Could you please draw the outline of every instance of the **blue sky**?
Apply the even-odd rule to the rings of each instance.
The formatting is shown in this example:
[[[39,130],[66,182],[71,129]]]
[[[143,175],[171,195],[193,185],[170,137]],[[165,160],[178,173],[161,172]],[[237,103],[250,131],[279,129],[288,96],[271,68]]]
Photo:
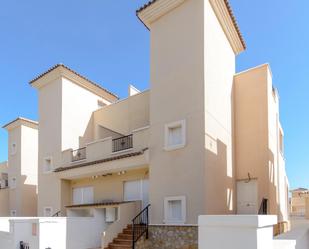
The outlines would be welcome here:
[[[132,83],[140,89],[147,89],[149,85],[149,33],[135,16],[135,10],[148,0],[93,0],[89,1],[75,0],[55,0],[51,1],[33,0],[22,1],[18,0],[0,1],[0,122],[1,125],[19,116],[37,119],[37,93],[27,82],[56,63],[63,63],[122,97],[126,97],[128,84]],[[281,119],[285,132],[285,149],[287,170],[292,188],[301,186],[309,188],[309,117],[308,113],[309,101],[308,63],[309,51],[309,16],[307,12],[309,8],[309,1],[305,0],[290,1],[274,0],[252,0],[248,1],[230,0],[248,49],[237,58],[237,72],[267,62],[271,64],[275,85],[279,90],[281,106]],[[0,130],[0,162],[7,159],[7,136],[5,130]]]

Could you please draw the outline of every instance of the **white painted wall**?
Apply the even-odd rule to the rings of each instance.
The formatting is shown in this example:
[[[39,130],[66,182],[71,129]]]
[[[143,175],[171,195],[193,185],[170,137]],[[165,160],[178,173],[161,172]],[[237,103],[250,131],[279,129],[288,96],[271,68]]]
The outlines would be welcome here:
[[[92,114],[95,110],[99,109],[98,101],[102,101],[106,104],[111,104],[105,100],[101,97],[83,88],[69,80],[63,77],[62,82],[62,125],[62,133],[61,150],[64,150],[72,148],[75,149],[79,148],[79,137],[83,136],[90,121]]]
[[[259,216],[255,215],[240,215],[218,216],[199,216],[199,249],[218,249],[216,248],[225,249],[309,249],[309,222],[303,222],[293,227],[293,229],[289,232],[273,238],[273,227],[277,222],[277,217],[270,215]]]
[[[49,247],[53,249],[75,249],[98,248],[101,246],[101,241],[102,233],[106,226],[103,216],[96,215],[95,217],[83,218],[44,218],[24,219],[26,218],[4,219],[0,220],[0,249],[18,249],[20,241],[28,243],[31,249],[45,249]],[[33,224],[36,224],[37,234],[33,233]],[[9,230],[8,229],[8,223],[10,223]]]
[[[277,223],[277,216],[263,216],[243,215],[239,216],[232,215],[228,216],[199,216],[199,249],[213,249],[217,248],[224,249],[272,249],[273,237],[273,225]]]

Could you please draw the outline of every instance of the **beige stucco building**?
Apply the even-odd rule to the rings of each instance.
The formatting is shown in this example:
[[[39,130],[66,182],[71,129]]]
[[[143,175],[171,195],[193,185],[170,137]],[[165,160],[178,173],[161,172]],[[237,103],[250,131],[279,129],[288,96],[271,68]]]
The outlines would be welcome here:
[[[17,119],[5,125],[3,128],[7,130],[8,134],[8,162],[6,163],[5,172],[2,176],[5,175],[5,187],[0,193],[1,199],[0,216],[9,216],[30,217],[37,216],[37,170],[38,166],[37,162],[38,154],[38,123],[29,119],[21,118],[17,118]]]
[[[0,163],[0,216],[9,216],[9,198],[8,179],[8,164],[7,162],[4,162]]]
[[[120,100],[114,94],[62,64],[56,65],[30,82],[38,92],[39,115],[38,138],[38,216],[89,216],[93,215],[93,208],[104,209],[109,206],[117,207],[128,201],[140,201],[143,208],[151,204],[150,223],[160,225],[196,225],[199,214],[277,214],[280,222],[288,221],[288,180],[286,175],[283,146],[283,130],[280,123],[278,94],[272,83],[272,74],[268,63],[239,73],[235,72],[235,60],[237,55],[245,50],[245,44],[227,0],[155,0],[137,10],[137,16],[150,31],[150,77],[150,90],[140,92],[131,86],[128,98]]]
[[[305,217],[309,219],[309,190],[305,188],[299,188],[297,189],[291,190],[290,207],[290,214],[293,216],[307,216]]]

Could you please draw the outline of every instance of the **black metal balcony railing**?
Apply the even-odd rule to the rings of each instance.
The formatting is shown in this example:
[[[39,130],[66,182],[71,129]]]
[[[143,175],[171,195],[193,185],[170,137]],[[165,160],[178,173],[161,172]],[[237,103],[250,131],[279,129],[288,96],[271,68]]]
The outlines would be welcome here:
[[[136,242],[145,234],[146,239],[148,239],[149,227],[149,212],[150,204],[143,209],[132,221],[132,248],[135,249],[136,245]]]
[[[73,162],[81,160],[86,159],[86,147],[82,148],[81,148],[77,150],[72,151],[72,160]]]
[[[133,135],[130,135],[122,137],[115,139],[113,139],[112,144],[112,152],[118,152],[123,150],[127,150],[128,149],[133,148]]]

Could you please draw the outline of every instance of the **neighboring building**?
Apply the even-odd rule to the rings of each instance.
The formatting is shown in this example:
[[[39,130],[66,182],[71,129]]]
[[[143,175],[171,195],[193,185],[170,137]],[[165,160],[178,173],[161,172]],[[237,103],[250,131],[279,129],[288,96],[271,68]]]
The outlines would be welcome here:
[[[0,164],[0,217],[3,216],[9,216],[9,198],[8,179],[8,164],[7,162],[3,162],[1,163]]]
[[[6,179],[8,180],[8,188],[6,190],[7,194],[6,201],[9,204],[5,207],[6,211],[0,215],[2,216],[10,216],[29,217],[37,216],[37,174],[38,142],[38,123],[29,119],[21,118],[17,118],[17,119],[7,124],[3,127],[8,131],[8,163]]]
[[[39,104],[38,155],[38,216],[65,216],[102,218],[105,222],[98,234],[104,233],[102,240],[103,248],[107,247],[140,210],[127,202],[137,202],[137,206],[146,207],[151,203],[150,216],[152,234],[161,234],[161,243],[169,243],[164,237],[170,230],[178,238],[177,243],[185,245],[196,244],[198,216],[204,214],[277,214],[280,222],[288,222],[288,180],[286,175],[283,151],[283,131],[279,119],[279,96],[272,83],[272,76],[268,64],[236,74],[235,69],[235,57],[246,48],[227,0],[154,0],[137,11],[138,17],[150,31],[151,49],[151,79],[150,90],[140,92],[131,86],[128,99],[119,100],[115,95],[60,63],[31,81],[31,85],[38,90]],[[165,244],[162,248],[176,247],[176,239],[172,247]],[[131,232],[129,227],[124,233]]]
[[[234,130],[236,173],[237,177],[236,181],[237,187],[237,208],[239,213],[249,213],[260,208],[260,206],[255,206],[255,203],[259,205],[264,200],[268,202],[268,213],[273,214],[277,214],[279,221],[285,221],[289,220],[288,213],[289,192],[288,188],[289,184],[285,169],[284,148],[284,133],[280,122],[279,109],[279,96],[277,90],[273,87],[272,78],[272,74],[269,65],[266,64],[261,66],[236,74],[234,80]]]
[[[290,214],[294,216],[305,216],[306,212],[306,199],[308,199],[309,197],[309,190],[305,188],[299,188],[297,189],[289,191],[291,192],[290,207]],[[308,208],[309,210],[309,206],[308,204]]]

